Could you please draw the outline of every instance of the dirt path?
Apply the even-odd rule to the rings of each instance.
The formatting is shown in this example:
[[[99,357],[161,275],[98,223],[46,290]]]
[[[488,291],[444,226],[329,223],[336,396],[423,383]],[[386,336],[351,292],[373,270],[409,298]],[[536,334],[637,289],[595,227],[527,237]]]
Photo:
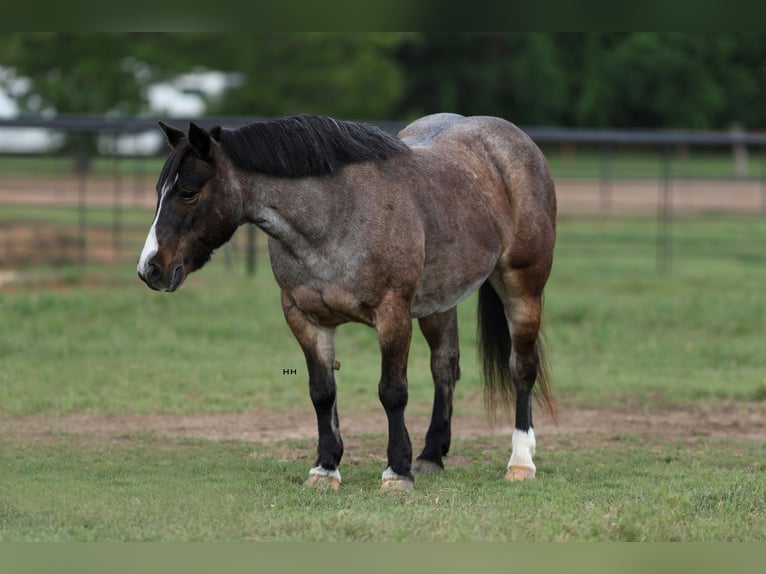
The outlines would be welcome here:
[[[84,200],[89,207],[113,208],[117,205],[127,208],[137,208],[152,211],[156,204],[155,173],[122,184],[120,193],[116,192],[115,183],[110,177],[101,175],[89,177],[85,194],[81,193],[80,182],[76,178],[24,177],[5,177],[0,180],[0,205],[46,205],[77,206]],[[607,182],[597,179],[573,179],[560,177],[555,180],[560,214],[655,215],[662,191],[661,182],[653,179],[641,180],[611,180]],[[672,181],[671,192],[673,211],[679,213],[712,210],[736,213],[756,213],[766,208],[766,191],[761,180],[706,180],[677,178]]]
[[[149,433],[168,438],[199,438],[213,440],[234,439],[263,442],[273,442],[288,439],[315,439],[316,431],[313,412],[293,412],[257,411],[259,412],[180,415],[141,415],[101,416],[77,415],[55,418],[37,416],[0,420],[0,436],[14,441],[53,440],[64,435],[79,441],[98,444],[127,438],[137,433]],[[557,436],[601,438],[605,439],[624,433],[663,439],[692,438],[701,436],[739,440],[766,441],[766,404],[728,402],[715,405],[691,405],[653,410],[562,409],[558,426],[541,416],[537,420],[538,437]],[[484,418],[456,417],[453,422],[453,436],[463,438],[472,438],[510,435],[512,428],[505,426],[492,428]],[[365,434],[384,434],[386,427],[383,411],[363,418],[341,417],[341,431],[348,437]],[[409,416],[408,423],[413,440],[419,445],[429,422],[426,416]]]

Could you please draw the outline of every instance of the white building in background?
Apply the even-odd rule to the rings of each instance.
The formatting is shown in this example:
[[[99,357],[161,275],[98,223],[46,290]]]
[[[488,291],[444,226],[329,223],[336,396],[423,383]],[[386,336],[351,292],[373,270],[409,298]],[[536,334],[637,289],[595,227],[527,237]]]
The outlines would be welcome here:
[[[242,85],[243,75],[216,71],[196,71],[179,76],[172,81],[153,85],[148,88],[147,97],[149,108],[149,115],[165,118],[179,117],[192,118],[203,116],[206,112],[207,102],[220,98],[228,88]],[[158,128],[147,132],[116,137],[104,136],[100,142],[99,148],[101,152],[120,155],[149,155],[157,153],[166,143]]]
[[[0,153],[32,153],[54,149],[61,144],[62,138],[50,133],[50,130],[42,128],[0,128]],[[12,96],[4,89],[0,88],[0,118],[13,118],[19,115],[18,105]],[[11,79],[8,70],[0,67],[0,81],[8,83],[11,93],[27,91],[30,81],[23,79]]]
[[[178,77],[171,81],[150,85],[147,91],[148,108],[146,116],[162,118],[183,117],[192,118],[204,115],[209,101],[220,98],[227,89],[241,84],[243,75],[214,71],[196,71]],[[1,127],[0,132],[0,153],[31,153],[48,151],[57,148],[63,141],[63,136],[44,128],[29,128]],[[150,155],[156,153],[165,145],[159,129],[140,133],[117,136],[104,135],[99,142],[99,149],[104,153],[124,155]],[[0,118],[15,118],[20,112],[14,98],[0,87]],[[10,89],[18,93],[28,90],[29,82],[22,78],[10,81]],[[0,66],[0,80],[8,80],[8,71]],[[43,114],[52,117],[56,114],[51,110]]]

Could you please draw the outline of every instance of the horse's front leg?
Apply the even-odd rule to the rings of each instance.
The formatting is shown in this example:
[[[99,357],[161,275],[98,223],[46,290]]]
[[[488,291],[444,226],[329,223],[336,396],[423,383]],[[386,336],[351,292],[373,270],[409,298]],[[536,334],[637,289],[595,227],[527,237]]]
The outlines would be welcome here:
[[[296,307],[288,295],[283,292],[282,303],[287,322],[305,354],[309,378],[310,395],[316,414],[318,430],[317,458],[314,467],[310,468],[308,480],[304,483],[308,486],[328,485],[336,491],[340,488],[341,478],[338,468],[343,454],[343,445],[339,428],[336,400],[336,386],[334,374],[334,328],[323,328],[309,321],[301,310]]]
[[[407,365],[412,329],[409,302],[390,296],[376,309],[375,324],[382,358],[381,377],[379,384],[379,398],[387,414],[389,436],[387,452],[388,465],[382,476],[381,491],[408,491],[413,489],[414,482],[411,470],[412,450],[409,435],[405,425],[404,414],[408,399]]]
[[[451,438],[451,421],[453,406],[453,395],[456,383],[460,376],[459,357],[459,346],[456,307],[446,312],[432,315],[419,319],[419,326],[428,343],[431,353],[430,365],[434,383],[434,400],[431,420],[425,439],[425,446],[415,463],[413,469],[416,473],[427,474],[436,474],[444,468],[442,458],[449,450]]]

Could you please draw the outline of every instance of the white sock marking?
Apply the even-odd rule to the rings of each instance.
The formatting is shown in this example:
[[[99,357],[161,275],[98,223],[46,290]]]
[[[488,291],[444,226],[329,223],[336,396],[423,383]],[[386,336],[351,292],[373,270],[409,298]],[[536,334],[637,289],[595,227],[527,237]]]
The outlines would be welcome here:
[[[532,458],[535,453],[536,442],[533,427],[526,431],[515,429],[512,436],[512,453],[507,467],[516,466],[521,466],[528,467],[534,470],[536,468],[533,462]]]
[[[382,481],[384,482],[394,480],[401,480],[405,479],[405,477],[394,472],[391,467],[387,467],[382,474]]]
[[[323,476],[331,478],[336,478],[339,484],[341,482],[341,476],[339,470],[330,471],[320,466],[317,466],[310,469],[309,476]]]

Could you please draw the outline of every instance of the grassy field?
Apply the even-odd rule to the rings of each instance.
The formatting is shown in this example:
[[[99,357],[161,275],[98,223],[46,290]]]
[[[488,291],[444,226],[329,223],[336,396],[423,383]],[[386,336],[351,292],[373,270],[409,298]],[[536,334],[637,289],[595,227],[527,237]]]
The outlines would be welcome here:
[[[763,541],[765,512],[764,445],[705,442],[692,447],[683,443],[642,442],[625,436],[593,449],[561,441],[546,445],[547,454],[540,456],[538,481],[510,484],[502,481],[497,455],[507,447],[498,440],[458,441],[454,449],[471,462],[436,477],[419,479],[414,494],[387,497],[376,492],[382,464],[377,460],[347,462],[343,471],[345,484],[340,493],[306,489],[300,485],[314,448],[303,440],[273,446],[238,442],[213,443],[202,441],[166,442],[151,436],[126,437],[122,443],[97,447],[71,444],[63,438],[42,443],[1,444],[0,477],[4,486],[0,499],[0,538],[4,540],[108,541],[143,540],[374,541],[653,540]],[[382,451],[383,438],[369,437],[356,441],[355,448]]]
[[[766,540],[766,448],[762,442],[702,436],[664,437],[660,427],[653,435],[616,431],[585,441],[555,435],[539,445],[537,482],[511,485],[501,480],[510,447],[508,437],[456,438],[443,476],[418,479],[415,494],[390,497],[375,492],[385,460],[385,438],[382,433],[348,437],[341,494],[306,490],[300,485],[313,461],[314,440],[259,441],[172,439],[152,432],[124,433],[109,439],[57,432],[31,437],[9,431],[0,434],[0,540],[296,540],[305,541],[494,540]],[[250,411],[302,412],[310,409],[303,358],[284,323],[273,278],[265,266],[252,278],[224,268],[218,258],[174,295],[153,293],[137,283],[132,265],[108,270],[98,289],[84,285],[53,289],[15,289],[0,293],[0,421],[73,415],[174,414]],[[555,268],[546,297],[546,334],[554,384],[561,407],[655,409],[695,403],[714,410],[718,404],[761,405],[766,398],[766,354],[763,347],[766,226],[757,219],[724,220],[706,218],[677,225],[673,268],[667,276],[656,272],[654,236],[642,221],[562,221]],[[339,414],[361,418],[380,409],[376,386],[379,368],[374,332],[352,324],[339,330]],[[456,393],[456,416],[481,416],[482,404],[475,349],[475,299],[460,305],[463,377]],[[432,391],[425,344],[419,336],[414,340],[410,364],[410,414],[428,415]],[[721,240],[740,237],[721,251]],[[412,436],[417,449],[423,437]]]

